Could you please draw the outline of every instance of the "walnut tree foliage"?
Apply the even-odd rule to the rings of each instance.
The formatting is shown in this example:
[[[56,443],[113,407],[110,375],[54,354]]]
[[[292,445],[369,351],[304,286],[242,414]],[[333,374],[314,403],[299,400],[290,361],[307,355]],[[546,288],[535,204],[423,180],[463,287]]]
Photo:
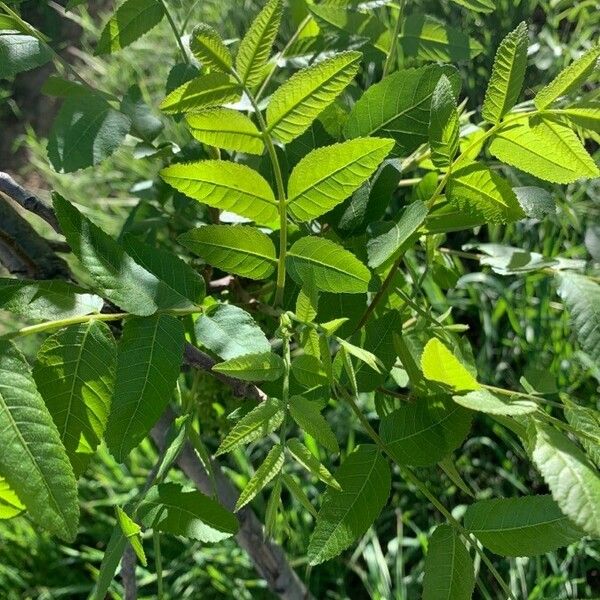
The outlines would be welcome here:
[[[147,106],[135,85],[122,98],[89,86],[55,54],[51,41],[21,18],[16,8],[0,1],[0,74],[5,78],[55,59],[60,71],[45,84],[45,92],[63,99],[48,142],[48,158],[57,172],[68,173],[100,164],[130,136],[138,140],[138,151],[160,168],[161,204],[194,216],[185,231],[149,232],[130,226],[115,240],[87,217],[76,199],[53,194],[54,215],[74,258],[71,280],[0,279],[0,307],[34,323],[5,334],[0,344],[0,518],[22,514],[67,543],[76,539],[79,511],[77,484],[101,442],[123,464],[169,408],[177,414],[152,478],[124,504],[115,506],[116,524],[97,578],[94,598],[104,597],[128,543],[144,565],[143,531],[216,543],[239,532],[237,514],[261,495],[267,500],[265,535],[276,537],[288,490],[315,520],[306,553],[311,566],[327,561],[354,545],[376,520],[388,500],[393,478],[402,478],[428,499],[443,519],[429,539],[422,593],[427,600],[472,598],[476,584],[475,563],[489,569],[504,597],[514,597],[491,563],[488,552],[507,557],[539,555],[586,537],[600,538],[600,414],[565,389],[558,404],[525,378],[515,390],[490,386],[478,375],[463,327],[450,312],[437,316],[425,296],[413,293],[424,281],[404,260],[417,249],[422,269],[443,275],[443,246],[448,233],[544,216],[554,208],[544,187],[514,187],[506,173],[511,167],[547,182],[567,184],[598,176],[598,168],[583,143],[600,132],[600,103],[577,96],[599,61],[600,46],[593,46],[538,92],[532,102],[520,103],[527,64],[528,24],[521,23],[499,44],[482,106],[466,111],[457,64],[487,50],[468,35],[412,8],[407,14],[393,2],[324,1],[309,4],[295,34],[273,50],[288,12],[283,0],[267,0],[240,41],[224,40],[211,24],[192,23],[178,32],[166,1],[124,0],[106,22],[95,52],[99,57],[117,53],[167,18],[173,27],[182,62],[173,66],[160,107]],[[452,462],[482,413],[515,433],[549,492],[474,500],[459,514],[433,496],[419,468],[441,466],[464,486]],[[556,261],[514,247],[481,246],[481,261],[500,274],[518,276],[537,271],[547,276],[571,317],[573,334],[593,365],[600,362],[600,284],[576,261]],[[187,442],[206,467],[251,444],[263,449],[233,508],[222,505],[216,492],[205,494],[171,481],[169,475]],[[211,359],[204,367],[226,384],[253,391],[226,420],[216,447],[207,447],[198,406],[180,393],[181,370],[194,346]],[[368,441],[345,453],[327,419],[328,405],[344,404]],[[19,350],[20,338],[33,333],[45,336],[32,363]],[[183,149],[163,137],[167,119],[195,140]],[[294,466],[301,466],[307,480],[323,482],[316,507],[307,497]],[[492,0],[455,0],[453,10],[492,13]],[[397,199],[398,184],[404,172],[417,173],[411,192]],[[244,292],[231,297],[212,284],[225,278]],[[376,415],[365,412],[366,400],[374,400]]]

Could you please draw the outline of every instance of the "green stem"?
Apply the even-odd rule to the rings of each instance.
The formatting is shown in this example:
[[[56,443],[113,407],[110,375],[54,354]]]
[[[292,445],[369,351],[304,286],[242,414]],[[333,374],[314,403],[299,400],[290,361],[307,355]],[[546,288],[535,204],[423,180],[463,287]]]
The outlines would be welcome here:
[[[98,313],[73,317],[51,321],[24,327],[6,334],[0,337],[6,339],[40,333],[72,325],[84,323],[92,321],[100,321],[105,322],[118,321],[130,317],[136,317],[133,313],[122,312],[118,313]],[[198,306],[188,309],[173,309],[157,311],[157,314],[169,314],[175,316],[182,316],[202,312],[203,308]]]
[[[163,0],[159,0],[162,5],[168,22],[173,32],[180,50],[183,59],[186,64],[190,64],[190,60],[182,41],[181,36],[173,18],[171,14],[165,1]]]
[[[281,326],[283,342],[283,351],[284,373],[282,387],[282,402],[284,407],[285,415],[283,423],[280,432],[280,440],[281,444],[285,449],[287,435],[288,423],[289,401],[289,384],[291,365],[290,336],[289,326],[292,324],[286,319],[287,315],[282,315],[281,322]]]
[[[386,455],[397,465],[403,478],[417,488],[463,537],[471,544],[502,589],[507,598],[512,600],[516,600],[509,588],[500,575],[483,550],[479,545],[475,536],[468,531],[455,519],[451,513],[435,496],[429,489],[416,475],[411,468],[401,464],[397,461],[387,446],[375,431],[350,394],[340,386],[339,389],[364,428],[367,434],[379,448]]]
[[[403,15],[404,5],[405,4],[404,0],[400,0],[398,6],[398,14],[392,32],[391,46],[384,65],[382,78],[385,78],[389,73],[395,60],[397,52],[398,38]]]
[[[163,578],[162,559],[160,541],[160,532],[154,529],[153,532],[153,542],[155,557],[155,564],[157,580],[157,600],[163,600],[164,596],[163,583]]]

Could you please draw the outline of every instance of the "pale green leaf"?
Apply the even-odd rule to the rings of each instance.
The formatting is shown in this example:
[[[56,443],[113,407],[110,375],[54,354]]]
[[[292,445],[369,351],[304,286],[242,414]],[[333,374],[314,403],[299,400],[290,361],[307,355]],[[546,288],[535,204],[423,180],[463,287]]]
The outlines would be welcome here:
[[[270,450],[265,459],[256,471],[244,488],[237,501],[234,510],[237,512],[248,503],[277,475],[282,468],[285,458],[282,445],[278,444]]]
[[[552,214],[556,212],[556,206],[553,194],[547,190],[536,186],[521,186],[512,188],[521,207],[527,216],[542,220],[547,215]]]
[[[146,526],[167,533],[207,543],[216,543],[235,535],[239,528],[238,522],[234,515],[215,500],[197,491],[184,491],[181,486],[174,483],[164,483],[152,488],[145,497],[138,510],[139,517]]]
[[[103,301],[100,297],[90,293],[80,287],[61,281],[41,281],[5,278],[0,278],[0,309],[9,311],[26,318],[40,320],[55,320],[86,315],[92,313],[98,313],[102,309]]]
[[[367,241],[368,266],[372,268],[376,268],[396,257],[402,250],[406,248],[407,242],[413,239],[415,235],[423,223],[428,213],[427,206],[421,200],[416,200],[407,206],[402,212],[398,220],[394,223],[385,224],[385,230],[379,231]]]
[[[495,135],[489,147],[490,153],[503,162],[547,181],[558,183],[571,183],[583,177],[593,178],[599,176],[598,168],[575,133],[566,125],[555,119],[546,118],[530,119],[524,117],[513,120]]]
[[[302,134],[323,110],[334,101],[337,97],[352,80],[358,71],[361,54],[353,50],[335,55],[296,73],[278,88],[271,97],[267,109],[267,122],[270,132],[282,142],[287,143]]]
[[[264,68],[267,63],[280,25],[282,13],[282,0],[268,0],[263,8],[253,21],[240,44],[236,58],[236,69],[244,84],[251,89],[261,82]]]
[[[129,45],[156,26],[165,15],[164,6],[160,0],[125,0],[107,22],[101,34],[95,53],[99,55],[113,53]]]
[[[126,514],[121,508],[117,506],[116,511],[117,522],[123,534],[127,539],[134,551],[137,557],[143,566],[147,566],[147,562],[143,547],[141,535],[141,527]]]
[[[34,379],[58,430],[76,477],[83,473],[103,436],[110,408],[114,382],[117,348],[109,327],[101,322],[89,321],[82,324],[74,325],[59,331],[45,340],[38,352],[33,371]]]
[[[578,274],[565,272],[558,275],[559,287],[558,291],[570,314],[571,320],[578,342],[584,350],[596,364],[600,364],[600,286],[587,277]]]
[[[33,36],[16,32],[11,22],[9,29],[0,31],[0,79],[12,79],[16,74],[36,68],[46,63],[52,59],[52,52],[40,40]]]
[[[340,344],[348,354],[357,358],[369,366],[370,368],[380,374],[384,366],[381,360],[373,353],[365,349],[350,343],[347,341],[342,339],[338,339]]]
[[[277,355],[271,352],[254,354],[247,354],[216,364],[211,370],[239,379],[246,381],[274,381],[278,379],[283,375],[284,369],[283,360]]]
[[[225,360],[248,354],[264,352],[269,352],[271,348],[268,339],[249,313],[234,305],[221,304],[209,312],[204,314],[196,321],[195,332],[199,342],[220,357]]]
[[[456,97],[460,88],[460,81],[456,69],[451,66],[430,65],[414,69],[402,69],[387,76],[382,81],[371,86],[354,105],[344,128],[344,134],[347,139],[362,136],[372,136],[392,138],[396,141],[395,155],[407,155],[428,141],[431,99],[436,86],[441,76],[446,74],[451,84]]]
[[[517,396],[509,398],[495,394],[483,388],[478,390],[472,391],[464,395],[457,395],[453,396],[453,400],[458,404],[466,408],[494,415],[504,415],[513,416],[531,414],[537,410],[537,404],[533,401],[524,399]]]
[[[447,168],[454,159],[459,147],[459,117],[457,109],[456,100],[450,81],[446,76],[442,75],[433,93],[431,101],[429,132],[429,142],[431,150],[431,159],[434,165],[440,168]]]
[[[571,105],[562,109],[555,109],[551,113],[563,118],[572,126],[581,127],[586,130],[600,133],[600,102],[583,102]]]
[[[371,275],[366,266],[357,259],[354,255],[337,244],[327,239],[311,236],[307,236],[296,241],[288,251],[286,265],[291,276],[299,284],[311,280],[317,289],[324,292],[343,293],[362,293],[367,291]]]
[[[394,141],[378,138],[358,138],[353,140],[315,149],[309,153],[294,167],[288,182],[288,208],[292,216],[299,221],[309,221],[329,211],[352,194],[371,176],[394,145]]]
[[[162,111],[169,114],[178,113],[185,113],[215,106],[239,100],[241,96],[241,89],[239,84],[234,81],[226,74],[218,72],[213,72],[208,74],[201,75],[184,83],[168,94],[159,106]]]
[[[565,403],[564,414],[569,424],[574,428],[577,433],[581,433],[578,438],[588,455],[600,469],[600,414],[597,410],[578,405],[570,401]]]
[[[110,451],[119,462],[123,462],[131,450],[136,447],[149,432],[161,415],[171,399],[182,361],[185,338],[182,322],[166,313],[146,318],[133,318],[126,321],[123,328],[123,334],[118,347],[116,379],[114,395],[106,430],[105,438]]]
[[[60,439],[59,433],[37,389],[29,366],[20,351],[9,342],[0,342],[0,445],[2,449],[0,456],[0,475],[15,492],[35,522],[66,541],[73,541],[77,532],[79,517],[76,481],[68,458]]]
[[[550,489],[552,496],[564,514],[570,518],[573,523],[591,536],[600,537],[600,476],[595,468],[582,451],[562,433],[548,425],[536,421],[535,430],[531,432],[530,450],[533,461]]]
[[[205,296],[205,283],[203,277],[182,260],[173,252],[151,246],[137,239],[132,234],[126,234],[123,240],[123,246],[125,250],[135,261],[175,293],[190,301],[190,306],[200,304]]]
[[[537,93],[534,99],[535,106],[541,111],[546,108],[560,97],[565,95],[582,85],[597,67],[599,56],[600,58],[600,45],[595,45],[586,52],[562,71],[558,75],[555,79]]]
[[[274,272],[277,262],[275,246],[269,237],[258,229],[247,226],[208,225],[190,231],[179,236],[178,241],[210,264],[228,273],[232,273],[252,279],[266,279]]]
[[[263,177],[248,166],[223,160],[205,160],[192,163],[181,163],[170,165],[161,171],[161,177],[170,185],[187,196],[216,208],[233,212],[256,222],[260,225],[271,225],[278,220],[278,208],[272,189]]]
[[[425,377],[430,380],[438,382],[448,386],[457,391],[464,391],[477,390],[480,386],[474,377],[451,351],[441,342],[436,338],[432,338],[427,343],[423,351],[421,358],[421,368]]]
[[[324,496],[322,506],[318,514],[315,528],[311,537],[308,550],[308,560],[311,565],[319,564],[338,555],[363,535],[376,519],[387,501],[391,484],[391,477],[388,463],[376,447],[371,445],[360,445],[352,452],[337,471],[335,477],[343,491],[329,487]]]
[[[263,402],[239,420],[221,443],[215,455],[216,456],[229,452],[242,445],[246,444],[259,438],[267,436],[280,426],[283,421],[284,415],[283,405],[278,399],[270,398]]]
[[[311,436],[328,450],[333,453],[339,453],[339,448],[338,443],[335,435],[325,418],[321,415],[320,408],[318,404],[302,396],[291,396],[289,403],[289,408],[290,414],[294,420],[303,431]]]
[[[225,45],[217,31],[207,24],[200,23],[194,29],[191,36],[189,45],[192,53],[202,66],[211,68],[228,73],[232,65],[232,59],[230,51]]]
[[[482,500],[468,506],[464,518],[464,526],[477,537],[484,546],[494,552],[503,556],[532,556],[550,552],[579,540],[585,534],[570,522],[550,495],[528,496],[516,498]]]
[[[318,293],[314,286],[310,282],[306,282],[299,292],[296,300],[295,313],[298,318],[301,321],[305,323],[310,323],[316,318],[318,309]]]
[[[249,117],[233,109],[221,107],[207,108],[201,112],[187,113],[186,120],[191,132],[195,139],[207,145],[225,149],[253,154],[262,154],[264,146],[260,132]]]
[[[451,0],[455,3],[472,10],[476,12],[485,13],[489,13],[494,11],[496,7],[494,0]]]
[[[423,600],[470,600],[474,591],[475,577],[473,561],[458,532],[451,525],[444,524],[438,526],[429,539],[427,555],[425,561],[425,572],[423,582]]]
[[[461,30],[450,27],[444,23],[419,12],[409,16],[404,20],[398,40],[405,56],[417,58],[428,61],[443,62],[456,62],[472,59],[483,51],[482,45]]]
[[[483,164],[475,162],[454,171],[450,177],[446,189],[446,194],[449,201],[465,213],[480,218],[489,223],[508,223],[524,218],[525,214],[519,203],[515,193],[507,181]]]
[[[420,398],[414,402],[403,406],[381,419],[379,434],[389,450],[399,463],[417,466],[426,466],[435,464],[461,445],[469,431],[472,417],[470,412],[442,397]]]
[[[60,173],[68,173],[99,164],[114,153],[124,140],[131,127],[131,121],[128,116],[117,110],[100,95],[86,94],[67,98],[61,107],[54,121],[48,138],[47,153],[54,169]]]
[[[341,491],[341,487],[332,475],[301,441],[296,438],[293,438],[286,441],[286,447],[295,460],[304,468],[327,485]]]
[[[482,110],[482,117],[492,123],[497,123],[503,118],[505,114],[513,108],[520,94],[524,80],[527,63],[528,35],[527,24],[523,21],[503,39],[496,53],[491,76],[486,92]]]
[[[10,487],[4,478],[0,476],[0,520],[7,520],[19,515],[25,510],[25,506],[22,504],[17,495]]]

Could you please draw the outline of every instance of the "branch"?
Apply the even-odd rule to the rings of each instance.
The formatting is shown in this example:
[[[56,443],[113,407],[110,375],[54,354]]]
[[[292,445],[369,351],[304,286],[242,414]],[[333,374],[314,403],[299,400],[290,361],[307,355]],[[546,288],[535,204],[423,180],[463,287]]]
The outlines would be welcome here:
[[[60,233],[60,228],[55,214],[52,208],[26,190],[20,185],[7,173],[0,171],[0,192],[7,196],[24,208],[24,209],[37,215],[44,220],[58,233]]]
[[[265,538],[262,525],[250,507],[246,506],[236,513],[239,524],[239,530],[236,538],[240,546],[248,553],[258,572],[265,580],[271,590],[284,600],[305,600],[313,597],[290,565],[281,547],[277,544]],[[211,479],[190,444],[186,443],[178,459],[178,465],[199,490],[210,496],[213,491]],[[238,495],[237,491],[223,472],[218,462],[213,459],[211,463],[219,502],[231,510],[235,505]],[[151,434],[159,450],[164,446],[167,432],[174,417],[172,409],[168,409],[153,429]]]
[[[120,574],[124,589],[124,600],[137,600],[137,585],[135,572],[136,568],[136,556],[129,542],[127,542],[122,561]]]

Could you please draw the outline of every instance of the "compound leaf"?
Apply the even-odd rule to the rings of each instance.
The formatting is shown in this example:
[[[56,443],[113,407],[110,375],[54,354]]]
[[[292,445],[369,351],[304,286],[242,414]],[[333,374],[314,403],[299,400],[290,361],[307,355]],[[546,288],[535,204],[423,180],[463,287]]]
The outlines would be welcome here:
[[[237,501],[234,510],[238,511],[249,502],[278,474],[282,467],[285,459],[283,448],[282,444],[278,444],[270,450],[265,459],[256,471],[244,488]]]

